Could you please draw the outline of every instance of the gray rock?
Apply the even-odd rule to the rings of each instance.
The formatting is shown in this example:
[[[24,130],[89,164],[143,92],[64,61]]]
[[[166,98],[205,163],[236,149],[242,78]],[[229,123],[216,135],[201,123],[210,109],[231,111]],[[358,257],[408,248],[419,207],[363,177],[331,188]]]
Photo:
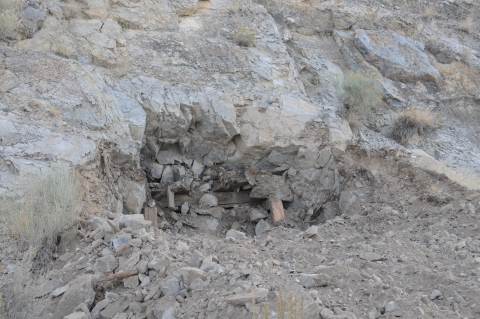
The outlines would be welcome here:
[[[181,213],[182,215],[186,215],[188,213],[189,209],[189,204],[187,201],[183,203],[181,207]]]
[[[259,288],[249,293],[244,293],[231,296],[226,298],[227,303],[233,305],[238,306],[242,306],[246,305],[246,303],[252,302],[253,299],[257,303],[264,301],[268,294],[268,289],[260,288]]]
[[[331,277],[326,274],[301,274],[300,280],[302,285],[306,288],[319,287],[323,287],[328,286],[331,282]]]
[[[380,255],[376,253],[372,252],[363,252],[359,254],[359,258],[361,259],[371,261],[369,262],[384,261],[388,259]]]
[[[160,281],[160,288],[164,296],[176,296],[180,295],[180,287],[178,279],[175,277],[166,277]]]
[[[438,290],[433,290],[429,296],[430,300],[440,299],[438,298],[442,297],[442,293]]]
[[[391,30],[373,31],[369,31],[358,29],[355,35],[355,44],[360,52],[364,55],[365,59],[376,67],[381,72],[383,76],[392,80],[405,82],[426,81],[436,81],[440,76],[439,72],[430,63],[428,57],[424,52],[424,44],[413,39],[404,37]]]
[[[311,226],[305,230],[304,236],[308,238],[316,236],[318,233],[318,226],[314,225],[312,226]]]
[[[176,301],[175,297],[171,296],[165,296],[156,302],[154,308],[154,318],[159,319],[165,319],[169,318],[174,319],[175,312],[174,310],[176,305]]]
[[[78,270],[83,270],[86,266],[87,268],[88,258],[87,256],[83,256],[79,258],[78,257],[77,264],[76,263],[75,268]]]
[[[339,207],[342,214],[347,214],[351,206],[355,201],[357,197],[351,192],[347,190],[345,190],[340,194],[339,203]]]
[[[186,174],[185,168],[183,166],[177,165],[178,166],[174,166],[173,171],[174,176],[174,180],[177,181],[181,180]]]
[[[52,291],[51,296],[55,298],[63,294],[68,290],[69,286],[69,284],[66,285],[58,288],[56,288],[56,289]]]
[[[385,306],[385,312],[393,312],[398,309],[398,305],[395,301],[392,301],[388,302]]]
[[[144,204],[146,200],[146,193],[145,186],[146,182],[145,180],[139,181],[131,180],[124,177],[120,177],[119,182],[120,187],[124,200],[124,214],[140,214],[142,210]]]
[[[289,187],[286,183],[284,177],[252,169],[245,170],[245,175],[249,183],[254,186],[250,194],[250,197],[255,198],[267,198],[271,197],[285,201],[293,201],[293,194]]]
[[[29,38],[32,38],[34,34],[42,28],[45,20],[45,17],[41,10],[31,7],[27,7],[22,13],[22,19],[19,31]]]
[[[202,164],[195,160],[194,160],[191,168],[192,172],[197,176],[202,174],[204,167]]]
[[[142,214],[126,214],[128,215],[123,215],[119,218],[118,219],[119,228],[122,229],[126,227],[127,227],[125,223],[128,221],[137,220],[144,220],[144,215]]]
[[[53,314],[52,319],[62,319],[70,313],[78,304],[84,303],[90,308],[95,298],[95,292],[92,287],[92,283],[93,275],[81,275],[72,281],[67,291],[63,295],[59,302],[57,307]]]
[[[226,233],[226,238],[231,238],[237,240],[241,240],[246,238],[245,233],[235,230],[231,229]]]
[[[216,218],[208,216],[196,216],[194,220],[194,224],[197,228],[200,231],[214,235],[216,234],[219,226],[219,222]]]
[[[170,165],[166,165],[162,174],[161,182],[164,184],[169,184],[175,182],[173,170],[171,166]]]
[[[264,233],[270,230],[271,228],[270,224],[265,220],[264,221],[263,219],[259,221],[255,227],[255,232],[256,236],[260,236]]]
[[[205,207],[199,206],[201,207],[195,207],[194,212],[200,215],[210,215],[216,218],[217,219],[221,220],[225,212],[225,210],[224,208],[220,206],[212,207]]]
[[[200,198],[199,203],[201,206],[205,206],[214,207],[218,205],[218,200],[214,195],[210,194],[205,194]]]
[[[126,278],[123,281],[125,289],[126,288],[134,289],[138,287],[139,283],[138,274],[137,276],[133,276]]]
[[[190,286],[193,281],[198,278],[202,280],[203,281],[207,279],[207,274],[203,271],[197,268],[191,267],[184,267],[179,270],[179,271],[182,276],[182,280],[183,282],[186,286]]]
[[[268,215],[266,211],[255,209],[254,209],[250,212],[249,217],[249,218],[251,222],[255,222],[261,219],[263,219],[267,218]]]
[[[144,228],[147,230],[151,228],[152,222],[148,220],[138,219],[130,219],[125,222],[125,227],[129,228],[133,230],[136,230]]]
[[[111,319],[115,317],[118,313],[121,313],[127,309],[133,300],[125,296],[118,298],[115,302],[109,304],[104,310],[100,311],[99,319]]]
[[[64,319],[88,319],[88,316],[83,312],[74,312],[64,317]]]
[[[163,177],[162,176],[165,166],[156,162],[149,163],[150,175],[153,179],[159,180]]]
[[[202,264],[204,257],[199,251],[195,250],[192,254],[191,261],[190,263],[191,267],[200,268],[201,263]]]
[[[61,280],[57,278],[54,278],[44,283],[41,290],[38,294],[37,297],[41,297],[45,295],[50,293],[62,284],[62,282]]]
[[[124,313],[118,313],[111,319],[128,319],[128,314]]]
[[[101,257],[97,259],[94,265],[94,269],[98,272],[103,273],[113,272],[119,266],[119,262],[117,258],[112,255],[108,255],[110,256]]]

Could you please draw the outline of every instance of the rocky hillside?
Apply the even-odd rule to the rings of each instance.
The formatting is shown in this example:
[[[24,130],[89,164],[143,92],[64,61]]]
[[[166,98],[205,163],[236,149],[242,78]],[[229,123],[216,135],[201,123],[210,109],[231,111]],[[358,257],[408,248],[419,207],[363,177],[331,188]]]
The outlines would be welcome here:
[[[286,297],[291,290],[298,302],[304,296],[305,318],[480,318],[478,286],[479,259],[476,213],[479,209],[480,167],[480,20],[480,3],[471,0],[427,1],[352,0],[326,1],[145,0],[29,1],[19,13],[19,25],[0,39],[0,196],[16,195],[30,173],[40,174],[59,161],[81,173],[82,221],[65,233],[41,272],[47,278],[30,318],[245,318],[254,314],[253,298],[259,311],[267,299],[271,318],[279,318],[277,304],[281,287]],[[346,116],[350,110],[339,91],[339,83],[350,73],[369,74],[381,85],[381,102],[360,122]],[[391,133],[402,114],[412,109],[430,113],[433,128],[399,143]],[[12,293],[16,265],[26,249],[3,241],[1,261],[4,274],[0,286],[5,297]],[[2,223],[2,233],[8,233],[9,226]]]

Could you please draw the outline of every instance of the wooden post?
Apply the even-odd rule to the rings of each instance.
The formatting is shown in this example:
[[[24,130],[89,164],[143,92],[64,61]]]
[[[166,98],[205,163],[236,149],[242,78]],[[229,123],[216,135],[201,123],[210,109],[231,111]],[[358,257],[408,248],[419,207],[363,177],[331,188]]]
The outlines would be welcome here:
[[[157,221],[157,208],[156,206],[152,207],[148,207],[148,206],[144,208],[144,213],[145,219],[151,221],[153,227],[158,228]]]
[[[265,203],[265,208],[269,210],[270,210],[272,217],[273,223],[276,223],[285,218],[285,214],[282,201],[274,198],[268,198]]]

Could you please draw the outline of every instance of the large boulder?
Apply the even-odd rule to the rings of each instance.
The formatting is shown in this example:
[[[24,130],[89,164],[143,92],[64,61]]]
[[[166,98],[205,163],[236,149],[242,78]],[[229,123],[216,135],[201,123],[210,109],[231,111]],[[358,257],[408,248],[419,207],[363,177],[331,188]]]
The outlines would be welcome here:
[[[70,284],[69,287],[60,300],[56,309],[51,318],[52,319],[62,319],[66,316],[70,314],[74,308],[80,304],[85,303],[89,307],[91,306],[94,300],[95,296],[95,292],[92,287],[92,283],[93,275],[82,275],[73,280]]]
[[[356,32],[354,41],[356,46],[368,62],[375,66],[379,70],[383,76],[393,80],[405,82],[428,81],[436,82],[440,75],[438,70],[431,65],[427,56],[424,51],[425,47],[423,43],[409,38],[404,37],[391,30],[373,31],[358,29]]]

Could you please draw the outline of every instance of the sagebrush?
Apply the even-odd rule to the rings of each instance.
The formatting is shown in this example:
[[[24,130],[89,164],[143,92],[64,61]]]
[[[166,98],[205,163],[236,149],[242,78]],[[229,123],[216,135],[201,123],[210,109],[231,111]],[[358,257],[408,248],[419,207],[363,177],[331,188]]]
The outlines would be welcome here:
[[[256,34],[254,29],[250,27],[248,27],[243,26],[237,28],[234,34],[234,39],[237,44],[241,46],[250,47],[254,45],[256,38]]]
[[[23,8],[24,4],[24,0],[0,0],[0,39],[5,37],[12,33],[17,27],[19,23],[19,19],[18,14]]]
[[[23,258],[15,266],[14,279],[10,285],[2,286],[0,298],[0,318],[19,319],[32,318],[32,315],[36,312],[39,301],[37,298],[42,288],[43,278],[38,276],[32,275],[31,270],[36,251],[33,249],[29,249],[23,254]]]
[[[336,83],[337,88],[341,99],[347,108],[347,119],[361,121],[365,119],[372,111],[378,107],[382,99],[382,89],[378,80],[374,76],[361,72],[347,72],[344,76],[342,80]]]
[[[285,300],[282,288],[280,290],[276,305],[277,315],[277,319],[304,319],[305,297],[302,295],[300,299],[291,292],[290,292]],[[260,315],[257,311],[255,300],[252,300],[252,309],[253,315],[252,319],[270,319],[270,311],[268,301],[265,301],[261,310]]]
[[[50,168],[45,174],[38,173],[29,175],[24,179],[23,188],[12,196],[4,196],[0,202],[0,208],[1,216],[11,237],[18,241],[20,245],[24,244],[38,252],[45,247],[51,247],[55,245],[59,233],[72,225],[79,218],[80,206],[80,185],[79,176],[65,164],[60,164]]]
[[[391,137],[401,144],[406,144],[414,135],[422,136],[433,131],[436,127],[436,122],[435,118],[430,111],[412,108],[404,111],[397,117],[393,125],[391,133]]]

